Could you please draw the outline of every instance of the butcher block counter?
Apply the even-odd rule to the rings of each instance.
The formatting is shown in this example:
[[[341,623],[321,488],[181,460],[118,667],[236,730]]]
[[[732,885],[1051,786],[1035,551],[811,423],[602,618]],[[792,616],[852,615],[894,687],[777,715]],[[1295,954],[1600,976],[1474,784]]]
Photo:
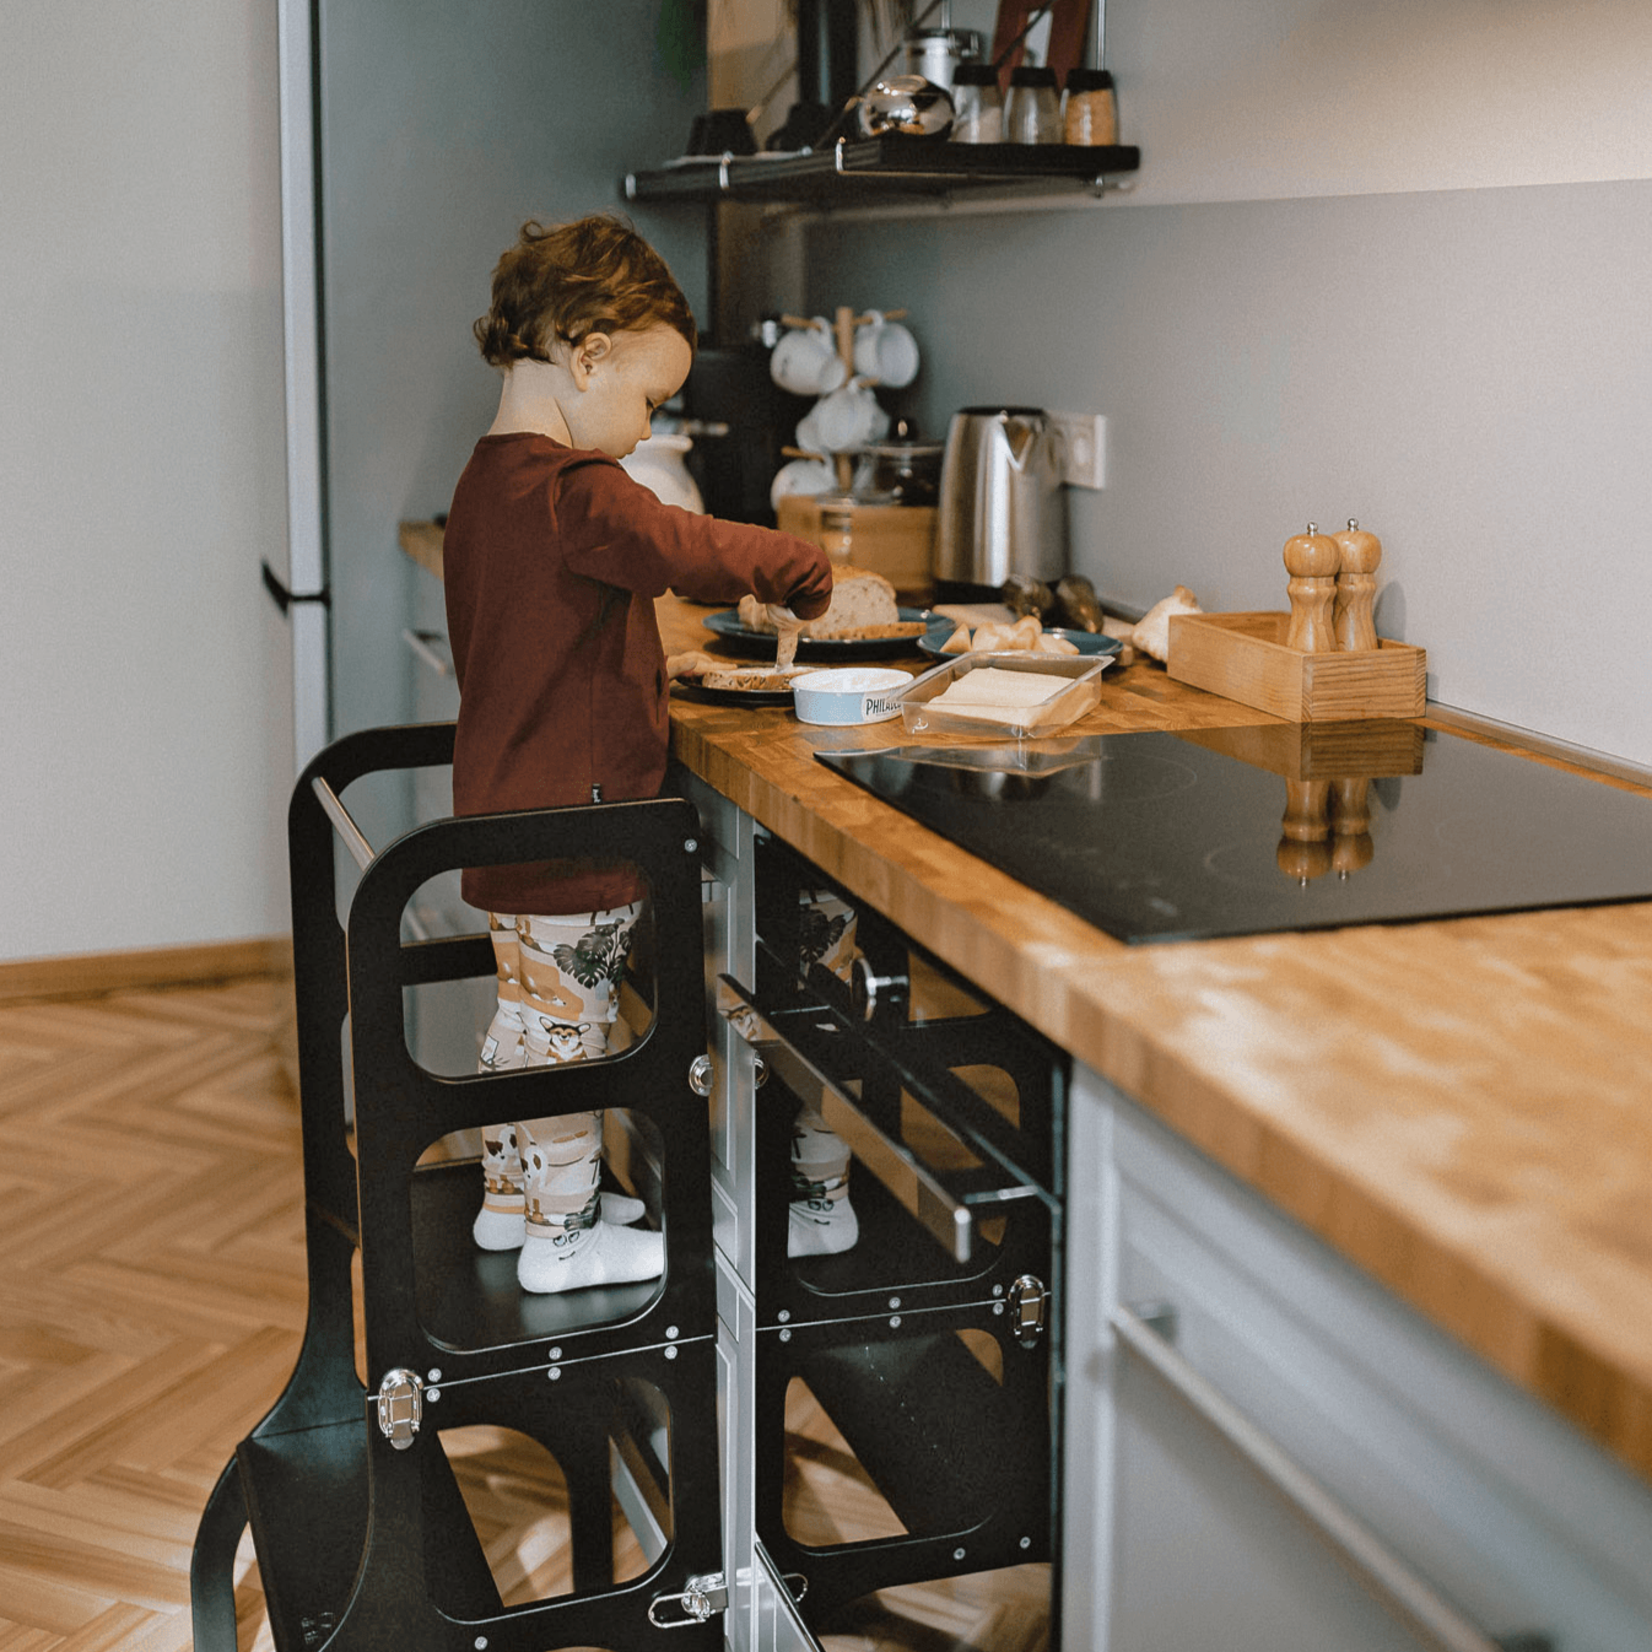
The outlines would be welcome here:
[[[673,696],[673,752],[687,768],[1433,1322],[1564,1416],[1643,1476],[1652,1478],[1652,905],[1638,904],[1128,948],[815,762],[816,750],[888,746],[889,727],[807,728],[787,710],[746,710]],[[1161,668],[1141,661],[1107,673],[1100,706],[1067,733],[1236,727],[1274,722],[1265,714],[1169,680]],[[699,609],[667,597],[658,606],[668,651],[714,646]]]
[[[695,774],[1451,1336],[1571,1422],[1645,1479],[1652,1480],[1652,903],[1128,947],[964,851],[814,760],[816,750],[889,745],[888,725],[832,730],[801,725],[790,712],[710,705],[673,693],[673,754]],[[1141,660],[1107,672],[1100,705],[1068,733],[1256,727],[1276,718],[1171,680],[1160,667]],[[665,596],[656,606],[667,650],[723,651],[702,621],[711,610]],[[440,528],[404,523],[403,550],[440,579]],[[1600,780],[1642,792],[1629,777]]]

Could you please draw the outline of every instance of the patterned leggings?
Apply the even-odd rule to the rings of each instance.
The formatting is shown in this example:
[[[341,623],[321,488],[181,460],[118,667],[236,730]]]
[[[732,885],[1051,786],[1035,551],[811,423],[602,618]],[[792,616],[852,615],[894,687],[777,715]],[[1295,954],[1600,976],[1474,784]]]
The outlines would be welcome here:
[[[619,988],[644,902],[605,911],[554,915],[488,913],[497,974],[497,1006],[480,1048],[479,1070],[487,1072],[595,1059],[620,1052],[631,1042],[632,1031],[619,1016]],[[506,1217],[524,1209],[530,1230],[587,1226],[598,1220],[602,1141],[602,1113],[583,1112],[483,1128],[484,1206]],[[841,1199],[847,1192],[848,1149],[806,1102],[794,1123],[792,1153],[793,1198]],[[854,914],[842,901],[811,895],[805,925],[806,949],[845,976],[854,958]]]
[[[617,992],[644,904],[637,902],[613,910],[561,915],[488,914],[497,975],[497,1006],[478,1055],[480,1071],[497,1071],[594,1059],[617,1052],[629,1043],[630,1031],[619,1017]],[[602,1113],[584,1112],[485,1127],[483,1131],[484,1208],[508,1217],[524,1211],[529,1227],[551,1232],[592,1225],[597,1219],[602,1146]]]

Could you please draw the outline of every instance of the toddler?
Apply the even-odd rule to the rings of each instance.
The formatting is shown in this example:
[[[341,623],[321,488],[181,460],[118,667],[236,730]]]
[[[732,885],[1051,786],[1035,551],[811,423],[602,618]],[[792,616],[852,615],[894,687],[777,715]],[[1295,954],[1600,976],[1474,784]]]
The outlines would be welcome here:
[[[599,214],[559,226],[528,223],[494,270],[490,310],[474,327],[483,356],[504,375],[497,414],[458,482],[445,530],[444,575],[449,631],[461,697],[452,769],[456,813],[473,814],[654,797],[666,777],[668,680],[700,668],[701,655],[664,656],[652,600],[670,590],[693,600],[731,602],[748,591],[799,620],[817,617],[828,606],[833,578],[824,552],[797,537],[665,506],[617,462],[650,435],[651,414],[682,387],[694,357],[697,331],[684,296],[661,258],[619,218]],[[646,893],[631,868],[597,859],[465,870],[463,898],[488,913],[498,972],[498,1006],[480,1052],[485,1071],[599,1058],[622,1047],[617,992]],[[532,1292],[646,1280],[664,1271],[662,1235],[628,1225],[643,1214],[640,1201],[600,1191],[602,1116],[587,1112],[484,1129],[484,1196],[473,1234],[485,1249],[520,1248],[518,1282]],[[805,1119],[794,1158],[793,1250],[845,1250],[856,1238],[846,1191],[848,1149]]]

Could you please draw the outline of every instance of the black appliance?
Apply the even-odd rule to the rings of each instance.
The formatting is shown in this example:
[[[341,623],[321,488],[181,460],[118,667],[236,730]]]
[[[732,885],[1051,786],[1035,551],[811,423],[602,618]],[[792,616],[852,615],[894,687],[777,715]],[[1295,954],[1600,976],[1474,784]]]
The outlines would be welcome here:
[[[818,752],[818,758],[902,811],[1119,939],[1134,943],[1311,929],[1652,898],[1652,798],[1495,748],[1405,722],[1374,721],[1091,736],[978,746],[902,746],[876,751]]]
[[[707,513],[721,518],[773,526],[776,518],[769,497],[770,484],[781,461],[781,443],[790,439],[797,415],[788,410],[791,399],[777,389],[769,376],[768,351],[754,343],[740,349],[702,345],[682,392],[682,405],[695,445],[685,461],[699,488]]]

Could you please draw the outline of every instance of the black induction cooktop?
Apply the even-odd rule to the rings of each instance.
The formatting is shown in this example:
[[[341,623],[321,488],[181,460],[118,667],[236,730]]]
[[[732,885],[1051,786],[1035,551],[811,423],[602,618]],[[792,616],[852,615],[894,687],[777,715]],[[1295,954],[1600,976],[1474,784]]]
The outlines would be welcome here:
[[[1409,722],[1371,721],[1169,733],[1147,732],[977,746],[897,746],[878,751],[818,751],[818,759],[959,845],[1123,941],[1150,943],[1652,898],[1652,798]]]

